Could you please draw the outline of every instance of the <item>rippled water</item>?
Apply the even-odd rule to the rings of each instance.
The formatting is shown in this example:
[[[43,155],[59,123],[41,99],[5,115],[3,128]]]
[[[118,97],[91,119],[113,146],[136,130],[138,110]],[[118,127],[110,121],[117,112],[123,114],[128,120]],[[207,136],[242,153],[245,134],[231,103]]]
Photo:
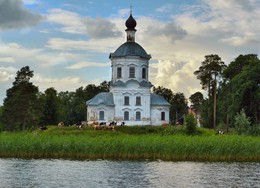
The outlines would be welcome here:
[[[8,188],[9,187],[96,187],[260,187],[260,163],[230,163],[180,162],[161,162],[163,161],[147,162],[119,161],[108,161],[104,160],[98,161],[81,161],[59,160],[32,160],[10,159],[0,159],[0,187]]]

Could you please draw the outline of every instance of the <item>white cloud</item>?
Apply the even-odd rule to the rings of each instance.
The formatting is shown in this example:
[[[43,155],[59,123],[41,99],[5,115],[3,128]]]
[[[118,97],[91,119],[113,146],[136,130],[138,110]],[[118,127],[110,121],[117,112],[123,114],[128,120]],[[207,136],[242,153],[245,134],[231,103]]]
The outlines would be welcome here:
[[[171,12],[174,7],[174,5],[172,4],[166,4],[156,9],[157,12],[164,13]]]
[[[0,67],[0,83],[8,82],[12,80],[12,78],[13,80],[15,76],[14,76],[17,70],[16,68],[12,67]]]
[[[90,62],[82,61],[84,62],[80,62],[66,67],[68,69],[80,69],[86,67],[100,67],[109,66],[109,63],[105,63],[104,65],[104,63]]]
[[[84,34],[86,33],[84,23],[83,25],[82,19],[80,15],[74,12],[69,11],[61,9],[51,9],[50,11],[49,9],[47,16],[46,14],[47,19],[49,22],[58,24],[62,25],[62,28],[59,30],[62,32],[76,34]]]
[[[62,25],[62,28],[59,30],[62,32],[74,34],[82,34],[87,35],[91,38],[97,39],[114,37],[113,38],[120,36],[121,34],[122,36],[122,32],[118,30],[115,24],[109,20],[98,17],[99,18],[84,17],[84,18],[78,14],[77,13],[61,9],[53,9],[48,11],[47,20],[50,22]]]
[[[243,36],[241,37],[237,36],[233,36],[229,38],[224,38],[221,40],[225,43],[227,43],[233,46],[238,46],[236,47],[247,45],[254,44],[258,45],[260,42],[259,38],[251,36]]]
[[[100,18],[93,19],[89,17],[87,17],[83,19],[83,20],[85,24],[87,33],[91,38],[98,39],[107,38],[114,37],[112,38],[118,37],[122,35],[122,32],[117,29],[115,24],[108,20]]]
[[[0,62],[14,63],[15,61],[16,60],[12,57],[0,57]]]
[[[259,53],[260,33],[259,19],[260,15],[260,2],[255,0],[250,0],[248,3],[244,1],[240,1],[236,4],[237,1],[228,1],[220,0],[218,1],[204,0],[203,4],[196,6],[184,7],[186,11],[172,17],[173,21],[165,23],[165,22],[145,17],[142,17],[137,20],[138,24],[142,29],[138,28],[137,37],[139,42],[153,58],[158,63],[150,64],[150,76],[151,80],[154,85],[167,87],[173,90],[173,92],[183,92],[187,98],[196,91],[200,91],[201,87],[193,72],[198,69],[204,59],[205,55],[214,53],[219,55],[227,64],[240,54],[253,53]],[[187,33],[175,38],[171,36],[178,36],[178,30],[176,30],[176,26]],[[166,7],[162,7],[157,11],[167,11]]]
[[[83,80],[79,77],[70,77],[56,78],[52,78],[45,75],[39,74],[36,73],[32,79],[31,81],[36,85],[39,86],[40,91],[44,91],[48,88],[53,87],[58,91],[72,91],[78,88],[79,86],[84,85],[85,85],[85,81]]]
[[[16,43],[2,44],[0,42],[0,58],[5,58],[7,53],[8,54],[10,59],[11,57],[16,63],[16,59],[27,58],[33,58],[43,50],[41,49],[29,49],[25,48],[20,45]]]
[[[50,38],[46,46],[48,48],[56,50],[70,51],[77,50],[88,50],[103,53],[107,53],[111,52],[111,49],[116,49],[120,43],[120,41],[108,38],[104,39],[99,39],[93,40],[95,39],[87,40],[75,40],[60,38]]]
[[[201,87],[193,72],[198,69],[206,54],[218,54],[222,59],[227,64],[240,54],[253,53],[259,54],[260,28],[259,20],[260,16],[260,5],[258,0],[232,0],[228,1],[224,0],[213,1],[209,0],[201,0],[200,4],[182,7],[184,12],[172,15],[166,23],[166,21],[143,16],[136,17],[137,25],[136,41],[153,57],[150,64],[149,78],[155,86],[163,86],[171,89],[175,92],[183,92],[187,98],[192,94],[200,90]],[[77,72],[84,67],[88,70],[89,67],[102,66],[107,66],[107,64],[95,63],[103,60],[95,60],[95,58],[90,56],[94,55],[98,57],[103,56],[115,51],[126,39],[118,31],[124,32],[125,28],[125,16],[129,14],[129,10],[125,9],[119,10],[118,14],[108,18],[85,18],[77,13],[60,9],[51,9],[46,16],[49,23],[56,24],[54,28],[62,32],[73,34],[81,34],[83,36],[77,35],[77,40],[70,38],[61,38],[69,35],[65,34],[55,38],[48,38],[44,48],[26,48],[18,43],[0,44],[0,62],[9,63],[20,68],[26,63],[36,68],[42,68],[35,71],[35,84],[42,88],[55,87],[61,91],[72,90],[91,82],[97,84],[108,78],[99,77],[94,80],[88,78],[88,83],[84,78],[85,75],[73,76],[72,73]],[[8,72],[2,72],[2,80],[9,80],[12,78]],[[52,77],[53,72],[56,72],[55,66],[59,67],[59,79],[57,75]],[[162,6],[156,10],[162,13],[169,10]],[[45,28],[40,30],[46,32],[45,37],[49,32]],[[103,33],[108,26],[109,33]],[[87,34],[90,38],[82,37]],[[44,73],[45,69],[50,72]],[[103,25],[107,27],[96,27]],[[37,72],[41,72],[40,76]]]

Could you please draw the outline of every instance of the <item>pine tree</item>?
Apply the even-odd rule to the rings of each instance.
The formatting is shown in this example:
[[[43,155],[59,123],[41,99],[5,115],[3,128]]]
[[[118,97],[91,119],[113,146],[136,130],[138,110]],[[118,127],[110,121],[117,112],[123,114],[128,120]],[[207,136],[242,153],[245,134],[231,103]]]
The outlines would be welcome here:
[[[4,125],[5,129],[10,131],[17,130],[23,130],[28,129],[36,125],[38,121],[39,113],[37,105],[37,101],[38,87],[34,86],[29,80],[34,76],[33,71],[30,70],[29,66],[24,66],[21,70],[17,72],[17,74],[13,83],[13,87],[7,90],[6,94],[6,98],[4,100],[2,115],[1,120]]]

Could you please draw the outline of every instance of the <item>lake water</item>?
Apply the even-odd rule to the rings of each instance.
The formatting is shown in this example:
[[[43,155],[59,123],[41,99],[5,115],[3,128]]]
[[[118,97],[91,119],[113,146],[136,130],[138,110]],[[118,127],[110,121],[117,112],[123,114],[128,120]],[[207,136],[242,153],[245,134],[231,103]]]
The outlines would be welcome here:
[[[51,160],[44,159],[40,160],[5,159],[0,159],[0,187],[6,188],[13,187],[76,187],[76,188],[83,187],[103,187],[160,187],[164,188],[169,187],[252,187],[260,187],[260,163],[234,163],[216,162],[212,163],[208,162],[173,162],[155,161],[151,162],[115,161],[100,160],[94,161]]]

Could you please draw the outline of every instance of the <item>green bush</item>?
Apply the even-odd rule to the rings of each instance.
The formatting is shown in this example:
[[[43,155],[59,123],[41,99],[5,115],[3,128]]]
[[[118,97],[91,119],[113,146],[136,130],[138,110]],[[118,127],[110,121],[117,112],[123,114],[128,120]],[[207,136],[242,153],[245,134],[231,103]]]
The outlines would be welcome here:
[[[238,134],[241,135],[245,135],[250,134],[250,123],[251,125],[249,118],[247,117],[246,116],[244,109],[242,109],[240,113],[238,113],[235,117],[235,128]]]
[[[250,129],[250,135],[255,136],[260,136],[260,124],[253,124]]]
[[[186,133],[190,135],[195,134],[196,132],[196,121],[195,117],[191,114],[188,114],[185,119]]]

